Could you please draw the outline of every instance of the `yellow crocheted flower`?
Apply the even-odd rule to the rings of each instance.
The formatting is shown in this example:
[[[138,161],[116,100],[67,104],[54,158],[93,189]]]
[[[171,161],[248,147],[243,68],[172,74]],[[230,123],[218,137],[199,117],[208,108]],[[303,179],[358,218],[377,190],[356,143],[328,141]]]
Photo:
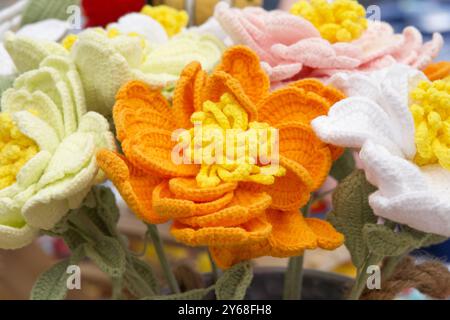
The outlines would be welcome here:
[[[80,77],[74,64],[68,57],[57,55],[49,55],[40,62],[39,68],[24,73],[15,80],[14,86],[3,93],[1,102],[0,125],[0,249],[17,249],[31,242],[40,229],[51,230],[68,211],[79,206],[94,183],[102,181],[104,177],[97,164],[95,156],[98,149],[115,150],[115,142],[106,119],[98,113],[87,112],[84,91]]]
[[[349,42],[353,40],[358,39],[367,28],[368,24],[364,7],[354,0],[337,0],[330,3],[326,0],[310,0],[312,1],[301,0],[293,5],[290,11],[293,15],[301,16],[311,22],[319,31],[324,39],[326,39],[332,43],[341,42]]]
[[[415,136],[417,151],[415,162],[422,166],[438,163],[443,167],[450,171],[450,80],[437,80],[432,82],[426,81],[421,81],[415,89],[411,93],[412,102],[410,109],[413,115],[416,129]]]
[[[169,36],[170,37],[175,35],[179,33],[182,29],[186,27],[189,19],[188,14],[183,10],[177,10],[168,6],[164,5],[154,6],[146,5],[142,8],[141,13],[149,16],[159,22],[164,28]]]
[[[344,97],[340,92],[315,80],[304,80],[270,93],[268,80],[255,53],[242,45],[228,49],[213,73],[209,76],[196,61],[186,66],[176,86],[171,105],[161,93],[138,81],[131,81],[120,89],[113,111],[114,121],[125,156],[109,151],[100,151],[97,156],[99,164],[116,186],[126,202],[140,218],[149,223],[160,223],[173,220],[171,232],[176,239],[188,245],[210,247],[216,262],[222,267],[228,267],[240,261],[266,255],[285,257],[301,254],[304,250],[318,247],[333,249],[341,245],[344,238],[326,222],[302,217],[298,209],[307,203],[311,192],[319,188],[328,174],[333,159],[338,158],[343,150],[322,143],[312,132],[310,121],[319,115],[326,114],[331,105]],[[273,138],[264,139],[258,134],[272,128],[277,129],[279,140],[279,168],[272,172],[263,172],[268,169],[261,162],[252,162],[247,143],[238,143],[237,137],[252,135],[260,148],[255,153],[261,155],[263,146]],[[233,143],[221,149],[226,155],[242,153],[240,163],[209,162],[211,139],[221,139],[222,133],[234,129],[231,134]],[[182,150],[182,156],[196,160],[195,149],[202,155],[200,162],[176,162],[173,157],[179,145],[191,141],[195,142],[194,152]],[[195,123],[202,123],[203,132],[197,132]],[[181,135],[172,136],[182,128]],[[267,156],[272,155],[269,147]],[[214,128],[218,134],[211,134]]]

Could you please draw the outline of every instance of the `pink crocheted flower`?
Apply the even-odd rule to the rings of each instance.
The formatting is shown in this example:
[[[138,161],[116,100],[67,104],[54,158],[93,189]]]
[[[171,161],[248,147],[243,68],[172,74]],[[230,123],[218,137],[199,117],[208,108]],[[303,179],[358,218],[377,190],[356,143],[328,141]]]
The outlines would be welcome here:
[[[338,72],[371,71],[389,66],[397,62],[409,65],[418,69],[422,69],[432,61],[439,53],[443,45],[443,37],[436,32],[430,42],[424,43],[420,32],[414,27],[406,27],[401,34],[396,34],[393,29],[388,23],[370,21],[367,28],[359,39],[349,42],[338,42],[333,44],[321,37],[319,30],[309,21],[301,17],[282,11],[266,11],[260,8],[248,8],[242,9],[230,8],[228,4],[221,2],[216,6],[214,16],[235,44],[244,44],[253,49],[260,57],[263,67],[271,77],[272,85],[276,85],[283,81],[289,81],[309,77],[327,78]]]

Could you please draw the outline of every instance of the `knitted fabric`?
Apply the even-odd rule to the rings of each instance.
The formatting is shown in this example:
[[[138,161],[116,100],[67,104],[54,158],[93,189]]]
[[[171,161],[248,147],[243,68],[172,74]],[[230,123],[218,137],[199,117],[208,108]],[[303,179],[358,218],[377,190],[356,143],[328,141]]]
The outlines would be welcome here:
[[[132,12],[139,12],[144,5],[146,4],[146,0],[129,0],[125,1],[121,0],[81,0],[83,11],[87,19],[86,27],[105,26],[109,23],[115,22],[121,17],[126,14]]]
[[[146,5],[141,9],[141,13],[151,17],[157,21],[163,26],[167,33],[170,37],[175,35],[183,30],[187,25],[189,17],[186,11],[180,10],[180,11],[165,5],[153,6]]]
[[[393,29],[389,24],[382,22],[369,22],[367,28],[361,36],[350,42],[339,42],[331,43],[322,37],[318,29],[309,21],[302,17],[279,11],[272,11],[268,12],[260,8],[249,8],[241,9],[231,8],[226,4],[221,2],[216,5],[214,16],[235,44],[244,44],[253,49],[259,56],[265,69],[269,75],[273,86],[278,86],[283,81],[290,81],[310,77],[327,78],[338,72],[349,72],[372,71],[391,65],[396,62],[407,64],[419,69],[423,68],[427,65],[437,56],[443,45],[443,37],[439,34],[434,34],[432,40],[424,44],[420,32],[413,27],[406,27],[402,34],[395,34]]]
[[[80,77],[73,62],[67,57],[49,54],[39,65],[37,69],[23,73],[14,82],[13,87],[3,93],[1,102],[0,129],[2,156],[0,163],[1,177],[9,179],[6,184],[0,184],[0,248],[5,249],[21,248],[31,242],[41,229],[51,230],[69,210],[77,208],[81,203],[93,184],[103,180],[104,176],[97,166],[95,155],[99,149],[115,150],[114,139],[106,119],[98,113],[86,111],[85,97]]]
[[[126,201],[139,217],[150,223],[160,223],[170,219],[174,221],[171,232],[177,240],[192,246],[209,246],[216,251],[215,258],[219,263],[228,250],[238,250],[242,255],[220,265],[229,266],[244,259],[265,255],[288,256],[298,254],[303,250],[319,247],[334,249],[342,244],[343,238],[326,222],[306,224],[298,212],[299,208],[307,203],[311,192],[321,186],[330,169],[333,157],[338,157],[341,151],[322,142],[314,135],[310,126],[311,119],[326,114],[333,101],[344,98],[342,93],[315,80],[299,82],[286,89],[269,93],[269,80],[260,66],[259,59],[249,48],[237,46],[228,49],[213,73],[208,76],[197,62],[192,63],[184,69],[176,86],[171,106],[158,91],[139,81],[129,82],[119,90],[113,112],[118,138],[121,142],[126,159],[110,151],[102,151],[97,154],[99,164],[116,186]],[[197,117],[204,106],[224,99],[224,94],[241,108],[228,104],[236,113],[236,120],[241,112],[247,113],[248,121],[263,121],[268,125],[280,129],[280,164],[286,171],[284,176],[275,176],[273,184],[245,181],[240,177],[235,181],[225,181],[202,188],[196,178],[201,170],[198,164],[176,164],[172,161],[171,152],[176,143],[171,137],[171,133],[178,128],[192,129],[191,117]],[[289,117],[284,108],[290,104],[300,109],[297,116]]]
[[[429,80],[433,81],[443,79],[449,77],[450,77],[450,62],[448,61],[443,61],[441,62],[433,63],[427,66],[423,71],[429,79]]]
[[[350,97],[335,104],[326,116],[319,117],[311,122],[315,132],[323,141],[345,147],[361,149],[360,155],[368,181],[379,189],[369,197],[369,202],[376,215],[411,227],[421,231],[450,237],[450,204],[448,194],[450,179],[450,172],[448,168],[448,144],[449,138],[448,121],[445,117],[445,111],[450,100],[446,91],[447,85],[444,81],[431,83],[422,72],[403,65],[395,65],[389,68],[369,74],[350,75],[340,74],[331,78],[330,83],[344,91]]]

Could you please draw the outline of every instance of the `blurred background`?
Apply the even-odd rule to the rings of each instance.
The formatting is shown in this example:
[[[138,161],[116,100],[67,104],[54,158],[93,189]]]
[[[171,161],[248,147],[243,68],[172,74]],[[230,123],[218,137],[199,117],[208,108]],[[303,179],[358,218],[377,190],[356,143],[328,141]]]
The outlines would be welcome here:
[[[0,251],[0,299],[27,299],[32,285],[37,276],[61,258],[71,254],[61,239],[42,237],[31,246],[17,251]],[[441,32],[446,40],[446,46],[437,60],[450,60],[450,0],[362,0],[361,3],[366,7],[375,5],[380,8],[381,20],[391,23],[398,33],[407,25],[413,25],[421,31],[426,39],[430,38],[433,32]],[[167,226],[162,226],[161,230],[165,236],[166,249],[175,268],[183,271],[178,273],[181,278],[187,274],[186,285],[195,278],[195,274],[212,271],[206,250],[201,248],[187,248],[179,245],[168,235]],[[129,238],[130,248],[136,252],[142,252],[142,256],[155,266],[158,265],[154,248],[141,240],[146,230],[144,225],[135,218],[122,200],[118,199],[121,210],[120,231]],[[348,252],[343,247],[333,252],[327,252],[319,250],[308,252],[305,258],[305,264],[307,268],[339,273],[349,276],[354,276],[354,269],[350,262]],[[83,274],[82,290],[70,292],[69,298],[96,299],[108,297],[111,289],[108,277],[86,260],[81,266]],[[141,5],[146,2],[153,5],[165,4],[190,12],[193,24],[201,24],[210,16],[217,1],[213,0],[156,0],[152,1],[136,0],[122,0],[122,4],[132,2]],[[16,17],[8,13],[9,25],[0,23],[0,39],[6,30],[17,30],[20,25],[20,12],[27,4],[27,0],[0,0],[0,21],[7,9],[14,5]],[[288,9],[297,0],[228,0],[231,4],[238,7],[253,6],[263,6],[267,9]],[[445,244],[422,250],[417,255],[430,255],[446,261],[450,261],[450,241]],[[322,217],[331,209],[329,197],[321,200],[313,205],[312,211],[315,216]],[[257,266],[272,267],[286,267],[287,259],[261,258],[255,262]],[[45,5],[56,0],[32,0]],[[409,292],[407,297],[422,299],[414,292]],[[108,4],[108,1],[100,1],[100,3]],[[0,55],[0,71],[2,62]],[[108,8],[111,12],[115,8]],[[119,16],[127,12],[121,12]]]

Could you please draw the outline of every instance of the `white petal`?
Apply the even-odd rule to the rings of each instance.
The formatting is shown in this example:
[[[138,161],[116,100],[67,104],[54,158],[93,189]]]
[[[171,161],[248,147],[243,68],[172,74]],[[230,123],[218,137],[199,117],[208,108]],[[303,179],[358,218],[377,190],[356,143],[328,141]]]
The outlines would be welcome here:
[[[44,121],[27,111],[21,111],[13,114],[13,118],[19,129],[22,133],[36,142],[39,147],[40,151],[47,151],[53,153],[58,146],[60,141],[57,134],[53,128],[51,127]]]
[[[401,155],[402,153],[398,146],[394,142],[394,136],[399,134],[392,125],[390,117],[381,107],[371,100],[361,97],[354,97],[345,99],[335,104],[330,110],[328,116],[322,116],[315,119],[311,123],[314,130],[321,140],[338,146],[356,148],[361,148],[364,143],[369,140],[382,145],[389,149],[393,153]]]
[[[55,19],[46,19],[38,22],[26,25],[19,30],[16,34],[19,36],[26,36],[31,37],[36,39],[54,41],[59,41],[69,29],[69,22]]]
[[[35,183],[37,183],[47,166],[51,158],[51,154],[46,151],[40,151],[23,166],[18,173],[16,177],[16,183],[22,188],[26,188]]]
[[[389,197],[399,195],[410,192],[421,191],[425,191],[429,189],[426,181],[418,166],[411,162],[403,158],[392,154],[384,147],[369,141],[363,145],[360,153],[360,157],[369,182],[378,187],[380,193],[384,196]]]
[[[383,197],[380,192],[376,192],[369,197],[369,202],[375,213],[379,216],[399,223],[404,224],[421,231],[440,235],[450,237],[450,201],[444,201],[438,197],[434,196],[432,192],[413,192],[407,193],[394,197]]]
[[[85,133],[92,133],[94,136],[96,149],[107,148],[105,149],[114,150],[115,148],[115,141],[113,136],[109,129],[109,124],[107,120],[103,116],[98,113],[94,112],[88,112],[82,116],[78,129],[78,132]]]
[[[98,168],[94,157],[88,165],[75,175],[56,182],[40,190],[26,202],[22,209],[22,213],[27,223],[33,227],[48,230],[52,228],[70,209],[74,209],[78,207],[82,198],[88,193],[97,174]]]
[[[435,195],[448,202],[450,202],[450,170],[445,169],[441,166],[436,164],[437,165],[430,165],[421,167],[421,170],[425,178],[428,183],[430,188]]]
[[[38,187],[41,188],[49,184],[73,175],[80,171],[84,167],[86,166],[95,155],[95,150],[94,135],[90,133],[82,133],[78,132],[71,135],[61,142],[55,151],[44,173],[38,183]]]
[[[161,24],[152,18],[146,15],[137,13],[132,13],[122,16],[118,21],[118,23],[115,23],[108,26],[108,29],[112,28],[116,28],[123,33],[127,34],[130,33],[136,33],[145,36],[148,41],[153,44],[162,44],[168,42],[168,36],[165,30],[161,25]]]

